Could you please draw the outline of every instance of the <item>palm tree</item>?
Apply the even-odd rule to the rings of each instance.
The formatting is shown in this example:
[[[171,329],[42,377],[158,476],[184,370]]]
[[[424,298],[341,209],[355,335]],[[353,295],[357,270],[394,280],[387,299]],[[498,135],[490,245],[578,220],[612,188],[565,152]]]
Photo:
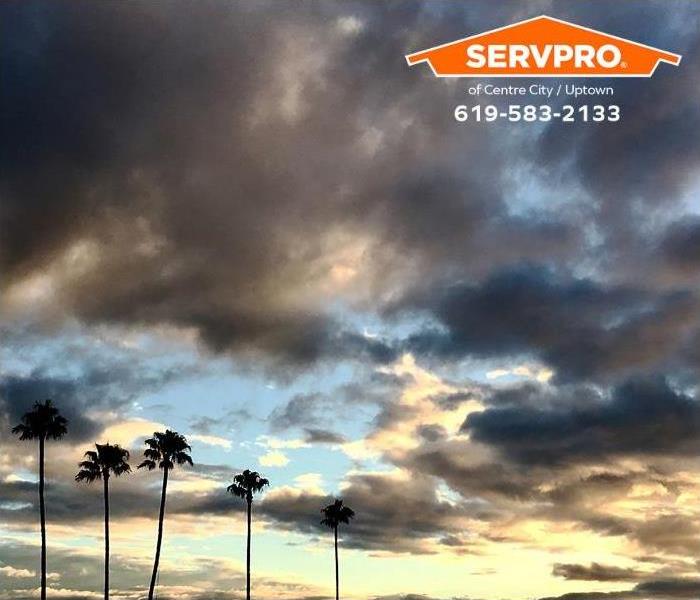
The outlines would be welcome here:
[[[341,523],[348,524],[355,515],[354,511],[349,507],[344,505],[342,499],[336,499],[333,504],[327,506],[321,510],[324,516],[320,524],[325,525],[334,530],[335,552],[335,568],[336,590],[336,600],[339,600],[339,572],[338,549],[338,528]]]
[[[168,475],[175,465],[193,464],[190,454],[191,449],[185,437],[174,431],[167,430],[163,432],[154,432],[153,437],[145,440],[147,448],[144,452],[145,461],[138,465],[138,469],[146,468],[150,471],[158,466],[163,472],[163,478],[159,517],[158,535],[153,570],[149,590],[148,600],[153,600],[154,593],[158,570],[163,532]]]
[[[39,445],[39,494],[41,541],[41,600],[46,600],[46,519],[44,494],[45,478],[45,442],[49,439],[57,440],[63,437],[67,432],[67,420],[60,414],[58,409],[53,405],[51,400],[47,400],[43,403],[35,402],[33,409],[22,415],[21,422],[11,430],[13,434],[18,434],[20,440],[33,440],[38,439]]]
[[[104,572],[104,599],[109,600],[109,569],[110,547],[109,524],[109,479],[110,475],[120,476],[131,471],[131,467],[128,463],[129,452],[118,445],[104,444],[96,444],[96,451],[89,451],[84,454],[86,460],[79,463],[80,470],[75,477],[75,481],[90,483],[101,479],[103,483],[104,503],[104,533],[105,549]]]
[[[269,480],[263,477],[257,472],[246,469],[241,473],[234,476],[233,483],[227,487],[227,491],[235,496],[245,500],[247,503],[247,568],[246,593],[246,599],[250,600],[251,543],[251,519],[253,496],[265,487],[269,485]]]

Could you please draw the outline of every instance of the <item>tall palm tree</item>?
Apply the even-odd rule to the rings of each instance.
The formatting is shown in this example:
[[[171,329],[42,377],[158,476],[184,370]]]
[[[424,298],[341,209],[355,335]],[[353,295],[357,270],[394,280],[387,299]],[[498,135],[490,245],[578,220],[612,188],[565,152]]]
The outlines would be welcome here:
[[[153,437],[145,440],[146,448],[144,452],[145,461],[138,465],[138,469],[147,468],[150,472],[158,466],[163,472],[162,490],[159,515],[158,535],[153,570],[149,590],[148,600],[153,600],[159,564],[162,540],[168,478],[169,473],[176,465],[193,464],[190,454],[191,449],[185,437],[178,433],[170,430],[163,432],[154,432]]]
[[[24,414],[21,419],[21,423],[13,428],[12,432],[19,435],[19,440],[38,440],[39,446],[39,496],[41,539],[41,600],[46,600],[46,519],[44,494],[45,480],[45,442],[50,439],[57,440],[63,437],[67,432],[67,421],[53,404],[51,400],[47,400],[43,403],[36,402],[31,410]]]
[[[339,600],[339,571],[338,548],[338,528],[341,523],[345,524],[349,524],[350,520],[355,516],[355,512],[349,507],[344,505],[342,499],[336,499],[333,503],[320,510],[324,516],[320,523],[330,528],[334,531],[335,552],[335,569],[336,591],[336,600]]]
[[[251,519],[253,496],[265,487],[269,485],[269,480],[263,477],[257,472],[246,469],[241,473],[234,476],[233,483],[227,487],[227,491],[235,496],[245,500],[247,503],[247,568],[246,593],[246,599],[250,600],[251,544]]]
[[[105,548],[104,571],[104,599],[109,600],[109,570],[110,548],[109,521],[109,479],[111,474],[118,477],[132,470],[128,462],[129,452],[118,445],[104,444],[96,444],[96,450],[86,452],[84,456],[86,460],[79,463],[80,470],[75,477],[75,481],[90,483],[101,479],[103,483],[104,505],[104,538]]]

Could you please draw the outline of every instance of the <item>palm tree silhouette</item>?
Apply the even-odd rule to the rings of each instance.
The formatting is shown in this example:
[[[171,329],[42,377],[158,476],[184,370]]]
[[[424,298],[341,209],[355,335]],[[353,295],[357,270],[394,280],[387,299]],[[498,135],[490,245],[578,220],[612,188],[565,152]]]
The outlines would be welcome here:
[[[246,592],[246,599],[250,600],[251,543],[251,517],[253,497],[256,493],[260,492],[264,487],[269,485],[269,480],[263,477],[257,472],[246,469],[241,473],[234,476],[233,483],[227,487],[227,491],[235,496],[245,500],[247,504],[247,569]]]
[[[185,437],[178,433],[170,430],[164,432],[154,432],[153,437],[145,440],[146,448],[144,455],[145,459],[137,468],[147,468],[150,472],[158,466],[163,472],[163,478],[159,517],[158,535],[153,570],[149,590],[148,600],[153,600],[154,593],[158,570],[163,532],[168,477],[169,471],[173,469],[176,465],[193,464],[190,454],[191,449]]]
[[[104,444],[96,444],[96,450],[85,452],[85,460],[79,463],[80,470],[75,477],[75,481],[90,483],[101,479],[103,483],[104,503],[104,537],[105,549],[104,572],[104,599],[109,600],[109,570],[110,548],[109,521],[109,479],[110,475],[120,476],[131,471],[131,467],[128,463],[129,452],[118,445]]]
[[[12,434],[18,434],[20,440],[33,440],[38,439],[39,445],[39,494],[41,541],[41,600],[46,600],[46,519],[44,494],[45,480],[45,442],[49,439],[57,440],[63,437],[67,432],[67,421],[48,398],[44,403],[36,402],[33,408],[22,416],[21,423],[12,429]]]
[[[338,528],[341,523],[348,524],[355,515],[354,511],[349,507],[344,505],[342,499],[336,499],[333,504],[327,506],[321,510],[324,516],[320,524],[325,525],[334,530],[335,554],[335,568],[336,590],[336,600],[339,600],[339,572],[338,549]]]

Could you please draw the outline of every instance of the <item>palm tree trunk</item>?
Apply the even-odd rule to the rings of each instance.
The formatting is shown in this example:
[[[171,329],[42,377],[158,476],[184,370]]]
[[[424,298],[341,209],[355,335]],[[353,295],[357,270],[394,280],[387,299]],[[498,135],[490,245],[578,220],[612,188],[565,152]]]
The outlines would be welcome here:
[[[41,600],[46,600],[47,589],[46,588],[46,556],[47,552],[46,545],[46,518],[44,492],[45,480],[45,440],[44,436],[40,436],[39,441],[39,493],[40,515],[41,543]]]
[[[159,516],[159,521],[158,534],[154,564],[149,591],[148,600],[153,600],[156,581],[160,557],[165,509],[166,496],[168,476],[168,469],[164,468],[162,491]]]
[[[246,555],[247,563],[247,570],[246,593],[246,599],[250,600],[251,595],[250,593],[251,585],[250,587],[251,565],[251,518],[252,502],[248,500],[247,509],[247,557]]]
[[[334,529],[335,555],[335,569],[336,591],[336,600],[339,600],[339,571],[338,548],[338,530],[337,525]]]
[[[110,545],[109,522],[109,486],[108,482],[110,473],[106,472],[103,474],[104,492],[104,516],[105,520],[104,525],[105,549],[104,570],[104,600],[109,600],[109,581],[110,569],[109,565],[110,559]]]

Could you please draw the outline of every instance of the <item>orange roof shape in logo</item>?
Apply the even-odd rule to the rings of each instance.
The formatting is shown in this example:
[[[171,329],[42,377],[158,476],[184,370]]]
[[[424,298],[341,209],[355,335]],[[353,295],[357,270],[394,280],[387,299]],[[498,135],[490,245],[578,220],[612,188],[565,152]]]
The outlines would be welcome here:
[[[677,66],[681,60],[680,55],[543,15],[513,24],[407,55],[406,59],[409,65],[427,62],[437,77],[650,77],[661,61]]]

